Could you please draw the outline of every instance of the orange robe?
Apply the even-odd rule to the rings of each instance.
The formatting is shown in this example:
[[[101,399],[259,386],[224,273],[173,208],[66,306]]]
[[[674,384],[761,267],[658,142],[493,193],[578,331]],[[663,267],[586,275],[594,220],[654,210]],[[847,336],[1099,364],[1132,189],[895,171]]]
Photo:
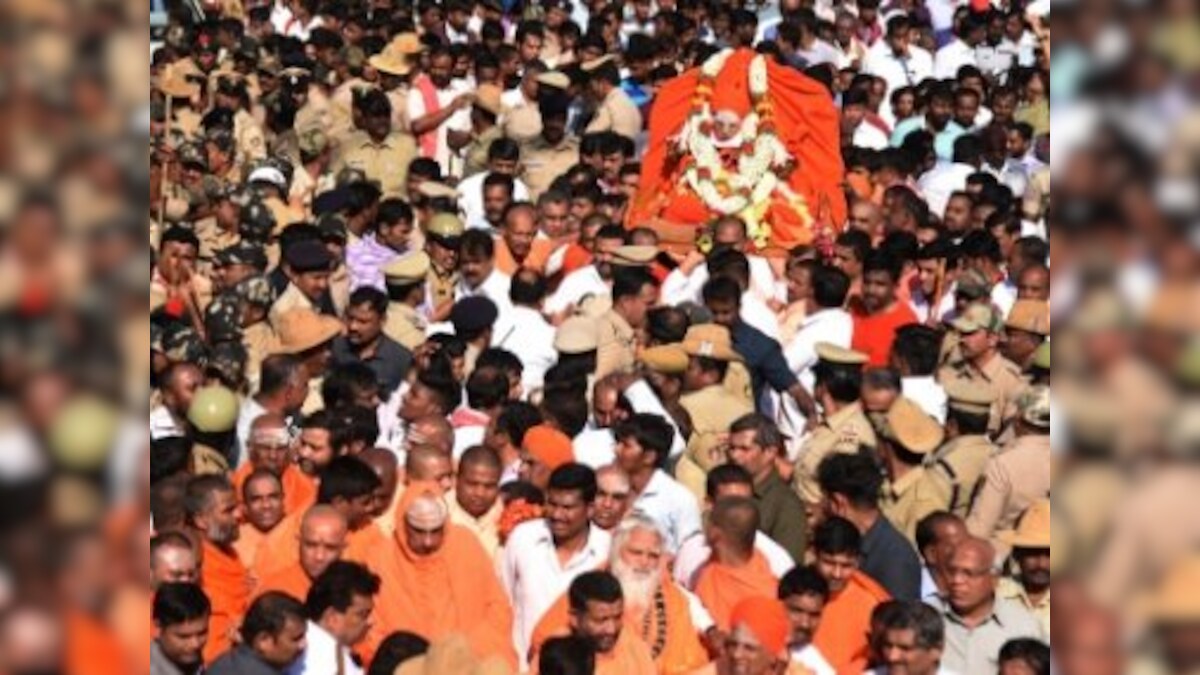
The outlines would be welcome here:
[[[379,639],[395,631],[411,631],[433,642],[453,633],[463,634],[478,657],[500,656],[515,670],[518,657],[512,645],[512,610],[489,558],[474,534],[447,521],[443,545],[430,556],[417,556],[409,549],[402,533],[398,533],[390,544],[373,552],[372,566],[382,579],[381,588],[376,600],[376,623]]]
[[[262,532],[249,523],[243,523],[239,528],[239,537],[233,546],[239,558],[248,569],[254,569],[260,549],[270,531]]]
[[[746,565],[736,568],[712,560],[704,566],[699,575],[695,590],[696,594],[709,612],[718,627],[725,631],[729,630],[730,617],[734,607],[743,599],[756,596],[776,597],[778,580],[772,572],[766,558],[756,549],[752,558]]]
[[[201,570],[201,584],[212,605],[208,640],[203,653],[205,663],[209,664],[231,647],[231,631],[240,623],[249,603],[251,587],[250,576],[234,550],[225,551],[203,538],[203,560]]]
[[[270,577],[260,580],[255,589],[255,596],[271,591],[283,592],[303,602],[306,598],[313,582],[298,562],[277,572]]]
[[[650,648],[639,638],[623,630],[612,650],[606,654],[596,654],[595,675],[654,675],[658,672],[651,654]]]
[[[280,479],[283,488],[284,504],[284,512],[288,515],[302,512],[315,503],[317,494],[317,486],[314,480],[294,465],[290,464],[285,467]],[[243,488],[245,480],[255,471],[255,467],[247,461],[232,474],[231,479],[238,502],[242,503]]]
[[[288,515],[266,536],[261,546],[261,550],[270,551],[270,555],[260,556],[253,568],[255,579],[263,580],[273,576],[289,567],[299,563],[299,548],[300,530],[304,514],[304,511]],[[343,559],[362,563],[371,567],[374,553],[386,540],[378,526],[373,522],[366,526],[348,534]]]
[[[125,651],[126,661],[133,673],[148,673],[150,666],[148,646],[155,637],[157,631],[152,618],[153,592],[143,586],[126,585],[118,591],[111,608],[109,621]]]
[[[101,621],[80,611],[69,609],[65,613],[65,623],[66,639],[64,659],[64,672],[68,675],[126,675],[132,671],[127,663],[125,650],[117,634]]]
[[[692,622],[687,598],[669,576],[664,577],[662,584],[666,614],[667,632],[662,651],[654,661],[658,675],[683,675],[706,663],[708,655]],[[568,598],[564,593],[545,613],[536,626],[531,639],[531,654],[536,655],[544,643],[551,638],[568,635],[570,631]],[[640,636],[644,627],[642,618],[627,612],[624,618],[623,635],[635,636],[647,645],[655,644],[662,629],[654,619],[650,635],[644,639]],[[649,610],[653,618],[655,610],[652,605]]]
[[[839,673],[862,673],[866,668],[869,657],[869,639],[871,615],[877,605],[890,599],[889,594],[876,582],[861,571],[855,571],[842,591],[832,596],[824,608],[822,618],[813,642],[832,667]]]
[[[547,260],[555,249],[554,243],[547,239],[534,239],[529,252],[524,261],[519,264],[512,254],[507,244],[502,237],[497,237],[495,244],[495,268],[507,275],[511,276],[522,267],[540,272],[544,272]]]

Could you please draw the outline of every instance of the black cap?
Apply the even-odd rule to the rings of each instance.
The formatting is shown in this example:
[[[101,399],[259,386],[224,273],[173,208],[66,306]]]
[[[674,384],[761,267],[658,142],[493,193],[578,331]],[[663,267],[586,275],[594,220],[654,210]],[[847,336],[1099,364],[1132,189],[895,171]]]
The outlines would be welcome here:
[[[294,272],[299,273],[322,271],[330,271],[333,263],[332,256],[322,242],[311,240],[303,240],[292,245],[283,252],[284,259]]]
[[[458,300],[453,306],[450,313],[450,321],[454,327],[455,334],[461,337],[471,338],[494,324],[498,316],[498,310],[494,302],[483,296],[470,296]]]

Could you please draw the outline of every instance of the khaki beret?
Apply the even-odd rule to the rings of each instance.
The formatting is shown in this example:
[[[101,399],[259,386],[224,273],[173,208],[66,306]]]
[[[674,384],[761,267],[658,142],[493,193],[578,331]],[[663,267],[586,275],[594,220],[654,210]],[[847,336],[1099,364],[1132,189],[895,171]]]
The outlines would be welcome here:
[[[867,354],[854,350],[842,347],[826,342],[818,342],[814,348],[816,354],[820,360],[831,363],[841,365],[864,365],[868,362],[869,358]]]
[[[441,198],[458,199],[458,192],[452,187],[438,181],[426,180],[420,183],[417,189],[422,196],[432,199],[437,198]]]
[[[658,248],[654,246],[646,246],[624,245],[614,249],[612,263],[614,265],[628,267],[643,267],[649,265],[658,254]]]
[[[1009,313],[1006,323],[1006,327],[1044,336],[1050,335],[1049,306],[1045,301],[1024,299],[1016,301]]]
[[[541,85],[546,86],[566,91],[569,87],[571,82],[569,76],[559,71],[548,71],[537,76],[536,81]]]
[[[426,226],[426,230],[427,234],[440,239],[456,239],[462,236],[464,230],[464,226],[460,218],[453,214],[442,212],[432,216]]]
[[[688,355],[709,358],[722,361],[743,361],[742,356],[732,347],[732,340],[729,330],[723,326],[712,323],[696,325],[689,328],[681,345]]]
[[[501,100],[502,93],[499,87],[495,85],[485,83],[477,87],[474,100],[473,105],[498,117],[502,112],[503,108]]]
[[[963,314],[950,322],[950,326],[961,333],[967,334],[982,330],[995,333],[1001,326],[996,312],[990,305],[978,303],[967,307]]]
[[[408,285],[425,280],[430,264],[430,258],[426,253],[418,251],[400,257],[388,263],[381,269],[385,279],[385,283],[397,285]]]
[[[567,319],[558,327],[554,341],[555,350],[563,354],[579,354],[594,351],[598,348],[598,326],[593,319],[581,316],[574,316]]]
[[[687,369],[689,358],[687,351],[678,343],[650,347],[642,351],[640,358],[648,369],[660,373],[677,375],[682,373]]]
[[[581,70],[584,72],[592,72],[601,67],[615,60],[615,58],[611,53],[581,64]]]
[[[938,448],[944,439],[944,432],[940,424],[910,399],[903,397],[896,399],[884,418],[885,422],[879,430],[880,434],[914,454],[925,455]]]
[[[945,388],[948,399],[948,408],[974,414],[988,414],[996,398],[995,393],[982,384],[962,381],[955,381]]]

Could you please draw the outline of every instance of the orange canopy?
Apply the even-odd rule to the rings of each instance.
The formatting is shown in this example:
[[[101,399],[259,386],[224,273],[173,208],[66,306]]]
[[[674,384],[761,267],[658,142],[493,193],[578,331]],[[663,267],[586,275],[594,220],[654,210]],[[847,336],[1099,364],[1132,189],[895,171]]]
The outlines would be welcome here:
[[[828,89],[792,68],[780,65],[767,58],[768,99],[773,105],[779,138],[798,165],[788,181],[793,190],[803,197],[813,218],[825,222],[836,230],[846,221],[846,205],[843,190],[844,170],[840,150],[840,119]],[[705,225],[707,208],[697,199],[678,198],[673,182],[677,177],[667,162],[668,139],[678,134],[691,112],[693,95],[699,81],[699,68],[694,68],[671,80],[658,90],[650,112],[649,139],[643,159],[640,189],[630,209],[627,224],[632,227],[666,221],[679,225]],[[751,49],[739,49],[730,56],[718,77],[711,99],[711,110],[729,109],[743,116],[751,111],[748,75],[750,62],[757,55]],[[786,249],[811,242],[813,232],[800,223],[775,218],[768,246]]]
[[[755,550],[749,562],[741,567],[735,567],[712,560],[706,564],[699,574],[695,592],[721,630],[729,631],[733,609],[743,599],[759,596],[775,597],[778,580],[772,572],[766,559],[760,551]]]
[[[463,634],[478,657],[498,656],[504,658],[514,670],[517,666],[517,656],[512,644],[512,611],[489,557],[476,537],[470,531],[446,521],[442,546],[430,555],[418,556],[409,548],[402,523],[404,514],[415,499],[432,491],[427,485],[418,483],[408,487],[397,511],[397,528],[392,541],[374,551],[370,561],[373,569],[381,578],[381,587],[376,602],[376,621],[380,637],[399,630],[411,631],[433,642],[452,633]]]

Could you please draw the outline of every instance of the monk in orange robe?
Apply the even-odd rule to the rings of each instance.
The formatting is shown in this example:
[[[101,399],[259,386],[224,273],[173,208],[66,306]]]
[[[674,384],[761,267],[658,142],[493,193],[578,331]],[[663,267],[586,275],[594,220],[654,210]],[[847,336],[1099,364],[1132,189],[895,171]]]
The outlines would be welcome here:
[[[869,657],[869,635],[871,627],[871,616],[876,606],[890,599],[886,590],[863,572],[856,570],[847,579],[840,579],[827,576],[831,591],[830,599],[825,606],[821,620],[813,639],[813,643],[834,669],[839,673],[859,673],[866,669]],[[819,571],[823,566],[818,562]]]
[[[638,637],[649,647],[658,675],[683,675],[708,662],[708,654],[692,621],[687,597],[666,571],[663,536],[655,524],[641,516],[633,516],[622,522],[615,531],[610,562],[611,571],[621,584],[624,604],[623,634]],[[531,651],[536,654],[547,639],[570,634],[570,618],[568,599],[565,594],[555,602],[536,626],[531,641]]]
[[[283,494],[283,513],[287,515],[301,512],[315,502],[317,488],[313,478],[303,473],[292,460],[290,451],[291,441],[286,420],[281,416],[268,412],[254,420],[247,443],[248,460],[233,473],[231,478],[239,501],[244,499],[244,482],[256,470],[266,470],[276,475],[281,482]]]
[[[345,518],[339,511],[327,505],[315,505],[306,512],[300,525],[298,548],[298,561],[261,581],[255,591],[256,595],[271,591],[280,591],[302,600],[306,598],[314,580],[334,562],[341,558],[346,548],[349,531]]]
[[[187,486],[188,521],[201,543],[201,585],[212,606],[209,625],[209,639],[204,651],[204,660],[207,665],[230,648],[234,631],[238,626],[248,606],[251,586],[250,576],[233,546],[238,536],[237,503],[231,484],[221,475],[207,475],[192,479]]]
[[[242,514],[245,520],[240,526],[238,538],[234,545],[243,564],[252,570],[258,557],[260,548],[267,536],[284,518],[284,496],[282,483],[277,475],[264,469],[254,471],[243,483],[241,490]]]
[[[511,277],[521,268],[529,269],[544,273],[547,261],[557,246],[551,239],[541,239],[534,236],[538,233],[537,212],[533,205],[510,209],[506,215],[500,237],[496,240],[494,261],[496,269]]]
[[[400,474],[398,460],[396,454],[384,448],[368,448],[356,456],[367,464],[379,477],[381,484],[375,495],[372,511],[374,522],[383,535],[390,536],[394,529],[394,513],[398,505],[402,492],[399,488]]]
[[[386,540],[372,520],[371,512],[375,501],[375,492],[380,488],[380,480],[371,468],[355,457],[344,456],[336,458],[322,470],[318,486],[317,504],[330,506],[342,514],[348,524],[349,532],[342,559],[368,564],[372,562],[373,554]],[[304,513],[300,512],[288,516],[268,535],[261,546],[272,554],[258,557],[254,569],[255,578],[265,580],[299,563],[298,543]]]
[[[746,597],[762,596],[774,597],[778,581],[764,556],[755,549],[754,542],[759,525],[759,515],[754,501],[747,497],[724,497],[717,502],[712,511],[706,533],[712,550],[712,556],[698,574],[695,592],[721,630],[728,631],[733,608]]]
[[[105,562],[111,550],[110,543],[98,529],[67,537],[65,544],[62,567],[57,569],[56,586],[60,594],[65,631],[65,673],[95,673],[99,675],[118,675],[129,672],[130,666],[124,646],[118,634],[108,622],[112,594],[111,579],[108,575],[110,568]]]
[[[514,670],[517,665],[517,655],[512,645],[512,610],[489,558],[474,534],[449,522],[449,513],[440,489],[429,483],[415,483],[408,486],[396,517],[397,529],[390,544],[374,552],[373,561],[381,578],[381,587],[376,606],[378,632],[383,635],[400,630],[413,632],[433,642],[455,632],[463,634],[478,657],[501,655]]]
[[[722,655],[713,663],[692,673],[696,675],[776,675],[783,672],[787,675],[814,675],[813,671],[797,663],[789,663],[788,644],[790,624],[787,610],[783,603],[771,597],[761,596],[752,596],[741,601],[733,608],[730,620],[730,631]]]
[[[620,581],[610,572],[599,570],[582,574],[573,581],[568,589],[569,621],[571,634],[587,638],[596,646],[595,675],[654,675],[659,672],[649,646],[635,633],[625,629],[624,593]]]

